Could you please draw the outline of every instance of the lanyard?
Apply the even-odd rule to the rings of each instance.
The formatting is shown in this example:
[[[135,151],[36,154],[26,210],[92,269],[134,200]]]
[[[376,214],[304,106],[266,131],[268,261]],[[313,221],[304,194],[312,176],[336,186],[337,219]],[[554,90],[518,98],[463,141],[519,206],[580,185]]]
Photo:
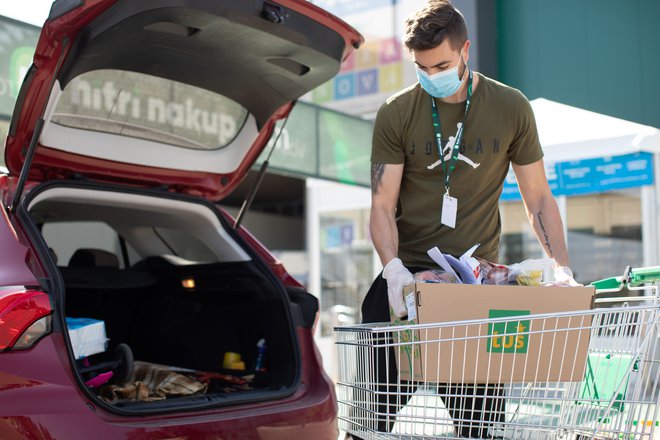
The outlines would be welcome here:
[[[465,112],[463,118],[463,122],[458,126],[458,130],[455,137],[455,140],[448,166],[443,154],[441,140],[441,127],[439,115],[434,98],[431,95],[433,124],[435,133],[437,146],[443,171],[445,174],[445,188],[447,195],[449,192],[449,182],[450,176],[455,167],[459,154],[460,146],[462,138],[466,116],[470,105],[472,92],[472,81],[473,75],[471,69],[469,73],[467,95],[465,108]]]

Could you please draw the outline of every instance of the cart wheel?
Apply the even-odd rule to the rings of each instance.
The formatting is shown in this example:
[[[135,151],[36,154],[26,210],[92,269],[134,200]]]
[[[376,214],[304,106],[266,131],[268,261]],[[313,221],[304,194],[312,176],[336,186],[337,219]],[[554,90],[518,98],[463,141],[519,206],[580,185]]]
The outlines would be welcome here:
[[[113,356],[118,365],[117,366],[114,372],[115,374],[114,379],[116,384],[121,385],[128,381],[132,377],[134,366],[134,359],[132,351],[128,345],[124,343],[120,343],[114,350]]]

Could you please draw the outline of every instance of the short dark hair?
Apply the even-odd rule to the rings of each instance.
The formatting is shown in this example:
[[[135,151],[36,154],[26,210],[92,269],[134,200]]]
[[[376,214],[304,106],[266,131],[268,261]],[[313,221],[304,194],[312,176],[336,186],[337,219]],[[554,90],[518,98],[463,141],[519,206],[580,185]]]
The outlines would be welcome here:
[[[404,45],[410,50],[425,50],[432,49],[440,45],[447,38],[451,48],[458,52],[468,38],[466,23],[463,16],[459,10],[455,8],[449,0],[429,0],[427,5],[408,18],[405,23]]]

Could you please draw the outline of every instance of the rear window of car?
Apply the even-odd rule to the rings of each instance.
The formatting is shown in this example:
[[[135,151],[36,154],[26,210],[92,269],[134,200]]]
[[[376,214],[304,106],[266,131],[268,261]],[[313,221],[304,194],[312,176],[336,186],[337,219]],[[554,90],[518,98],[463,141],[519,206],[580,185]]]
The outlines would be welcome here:
[[[141,73],[116,70],[97,70],[82,74],[67,84],[52,116],[52,122],[69,127],[138,138],[197,150],[215,150],[230,144],[240,131],[248,115],[247,109],[227,97],[191,85]]]
[[[104,222],[90,221],[63,221],[57,222],[44,223],[42,227],[42,234],[57,265],[62,266],[68,266],[74,253],[80,249],[98,249],[115,255],[120,268],[129,267],[131,263],[138,260],[139,256],[129,243],[125,241],[128,261],[124,261],[119,235],[114,229]]]
[[[214,262],[218,261],[218,257],[208,245],[204,242],[202,237],[199,237],[190,232],[178,229],[159,227],[154,227],[154,231],[169,249],[173,255],[191,261],[200,263],[207,262]]]

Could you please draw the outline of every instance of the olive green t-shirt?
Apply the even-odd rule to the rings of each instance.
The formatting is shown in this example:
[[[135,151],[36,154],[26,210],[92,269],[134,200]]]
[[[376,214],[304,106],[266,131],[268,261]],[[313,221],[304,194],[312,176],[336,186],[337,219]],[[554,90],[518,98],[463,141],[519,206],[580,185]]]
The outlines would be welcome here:
[[[427,254],[427,250],[437,245],[442,252],[460,256],[474,244],[481,243],[474,255],[497,262],[501,226],[498,206],[498,202],[510,162],[521,165],[532,164],[543,157],[533,113],[529,100],[519,91],[475,72],[479,78],[464,125],[459,158],[450,177],[450,195],[457,198],[458,209],[455,230],[441,224],[441,213],[445,176],[439,158],[433,127],[431,97],[417,84],[402,91],[388,99],[380,108],[375,122],[371,158],[372,163],[404,164],[396,217],[399,239],[399,256],[405,265],[429,267],[435,265]],[[440,118],[443,150],[449,137],[456,135],[457,123],[463,122],[465,103],[451,104],[435,99]]]

